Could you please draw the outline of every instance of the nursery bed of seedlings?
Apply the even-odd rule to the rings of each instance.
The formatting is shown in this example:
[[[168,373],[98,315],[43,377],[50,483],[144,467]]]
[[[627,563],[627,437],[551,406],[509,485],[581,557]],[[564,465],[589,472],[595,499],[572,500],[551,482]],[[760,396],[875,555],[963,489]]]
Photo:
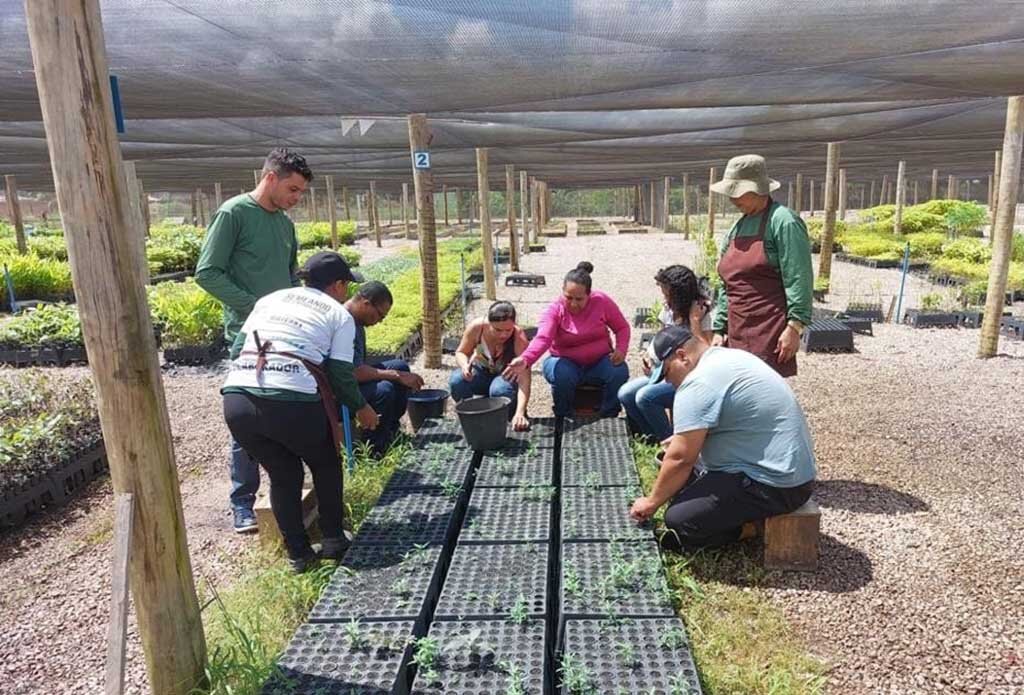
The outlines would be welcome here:
[[[410,466],[400,469],[362,525],[350,551],[279,662],[280,673],[268,682],[263,693],[391,693],[538,694],[598,692],[700,692],[685,631],[675,612],[656,544],[649,528],[640,528],[628,518],[628,502],[638,491],[623,424],[602,420],[556,422],[540,419],[529,433],[511,433],[500,450],[472,453],[465,447],[454,420],[428,420],[416,435]],[[613,465],[619,485],[604,485],[579,477],[579,487],[562,487],[562,454],[579,453],[580,472],[609,475]],[[576,438],[577,449],[562,446]],[[586,464],[587,456],[606,463]]]

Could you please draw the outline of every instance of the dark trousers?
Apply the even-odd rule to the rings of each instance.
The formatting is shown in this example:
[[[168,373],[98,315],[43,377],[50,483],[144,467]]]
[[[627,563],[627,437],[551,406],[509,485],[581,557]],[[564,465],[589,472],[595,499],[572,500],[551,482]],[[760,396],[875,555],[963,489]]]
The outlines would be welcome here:
[[[717,471],[695,471],[683,488],[671,501],[665,515],[666,532],[660,537],[662,547],[672,551],[693,550],[725,545],[739,539],[743,524],[794,511],[810,498],[814,487],[813,481],[791,488],[778,488],[755,481],[742,473],[729,473]]]
[[[270,482],[270,496],[271,506],[290,558],[307,557],[312,551],[304,528],[301,499],[304,474],[303,461],[312,473],[320,517],[319,524],[324,538],[335,538],[343,536],[343,488],[342,465],[334,444],[326,414],[320,402],[299,402],[268,399],[247,394],[227,393],[223,397],[224,417],[233,437],[267,472]]]
[[[386,452],[398,431],[400,420],[406,410],[410,390],[395,382],[384,380],[362,382],[359,387],[364,398],[379,416],[379,423],[376,429],[364,434],[364,439],[370,443],[376,456],[381,456]],[[378,369],[409,372],[410,368],[406,362],[395,359],[371,365]]]

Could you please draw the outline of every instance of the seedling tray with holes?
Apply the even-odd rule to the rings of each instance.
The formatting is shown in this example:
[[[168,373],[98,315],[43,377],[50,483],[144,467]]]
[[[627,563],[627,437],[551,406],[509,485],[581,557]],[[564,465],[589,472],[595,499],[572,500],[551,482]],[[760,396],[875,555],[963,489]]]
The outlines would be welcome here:
[[[506,446],[517,446],[518,442],[532,443],[539,449],[552,449],[555,444],[555,438],[556,422],[555,418],[532,418],[530,430],[519,432],[509,429],[506,436]]]
[[[625,542],[567,543],[562,546],[561,573],[562,618],[599,617],[642,617],[663,616],[670,617],[675,615],[660,556],[655,541],[642,540]]]
[[[485,453],[476,474],[476,487],[517,487],[521,485],[548,485],[553,484],[554,450],[550,448],[531,450],[527,444],[521,440],[510,440],[502,450]]]
[[[445,580],[440,600],[434,614],[435,620],[486,617],[506,619],[521,595],[526,612],[530,617],[543,617],[547,609],[547,594],[549,547],[547,543],[519,543],[491,545],[458,545],[454,553]]]
[[[163,352],[164,362],[174,364],[203,366],[215,363],[227,357],[227,348],[224,344],[223,339],[209,345],[197,346],[190,346],[175,348],[165,348]]]
[[[1024,339],[1024,319],[1010,318],[1002,318],[1000,324],[1000,333],[1004,336],[1020,340]]]
[[[633,327],[640,328],[648,325],[648,323],[653,317],[650,307],[641,307],[634,310]]]
[[[837,319],[821,319],[812,322],[805,330],[801,337],[801,347],[807,352],[853,352],[854,348],[853,337],[853,332],[848,326]]]
[[[903,322],[917,328],[954,328],[958,326],[959,322],[959,317],[957,313],[953,312],[925,312],[915,309],[908,309],[904,315]]]
[[[442,418],[431,418],[423,421],[413,438],[412,446],[417,449],[422,449],[429,445],[437,445],[452,444],[458,449],[470,449],[464,439],[460,425],[454,419]]]
[[[871,319],[848,317],[841,314],[837,316],[837,320],[844,324],[855,333],[865,335],[869,335],[873,336],[873,324]]]
[[[700,695],[702,691],[693,658],[682,622],[676,618],[624,619],[614,624],[595,619],[573,619],[566,622],[563,640],[563,668],[569,660],[599,693],[687,693],[691,695]],[[568,695],[571,691],[563,686],[559,692]]]
[[[587,446],[562,449],[562,484],[567,487],[594,486],[621,486],[634,485],[639,482],[632,454],[620,439],[598,439],[595,446]]]
[[[469,502],[465,520],[459,536],[459,543],[539,542],[548,541],[551,512],[551,499],[527,499],[527,494],[547,492],[542,488],[531,489],[526,487],[512,488],[491,488],[475,487]]]
[[[308,621],[314,623],[348,622],[352,619],[365,620],[416,620],[422,615],[425,604],[435,601],[440,588],[441,566],[441,547],[418,548],[408,544],[400,546],[380,546],[355,544],[349,548],[341,565],[324,589],[309,616]]]
[[[884,321],[884,315],[881,304],[850,304],[842,314],[844,317],[867,319],[871,321],[880,323]]]
[[[404,454],[399,464],[388,483],[388,488],[438,488],[453,484],[464,486],[468,483],[468,478],[474,454],[472,450],[457,447],[450,443],[443,444],[428,442],[425,446],[412,449]]]
[[[394,692],[406,692],[408,687],[406,667],[412,655],[411,639],[413,632],[413,621],[389,621],[358,625],[355,644],[350,637],[353,627],[343,624],[305,624],[300,627],[278,661],[279,672],[270,678],[262,690],[263,695],[353,695],[383,695]]]
[[[561,492],[561,536],[564,541],[609,541],[613,539],[650,539],[654,535],[649,522],[641,525],[631,519],[629,515],[630,504],[639,494],[639,489],[616,487],[592,488],[565,488]]]
[[[511,274],[506,276],[506,286],[538,287],[542,286],[546,286],[546,280],[545,276],[537,274]]]
[[[437,641],[440,653],[436,667],[437,682],[429,683],[425,677],[425,669],[419,667],[411,691],[414,695],[437,695],[441,693],[464,695],[499,695],[516,691],[532,695],[539,695],[546,691],[544,664],[547,646],[545,621],[538,619],[519,625],[503,620],[475,620],[459,622],[440,621],[431,625],[428,637]]]
[[[562,445],[571,445],[580,439],[592,437],[620,437],[624,439],[628,438],[625,418],[609,418],[575,417],[565,419],[564,425],[565,441]]]
[[[386,488],[361,526],[356,539],[357,543],[385,545],[418,544],[441,545],[454,531],[453,527],[457,508],[461,501],[464,491],[454,498],[440,489],[404,489]]]
[[[36,476],[19,485],[10,487],[0,495],[0,526],[20,526],[29,516],[44,509],[60,506],[68,502],[93,480],[107,472],[108,466],[104,442],[100,439],[84,447],[51,470]]]
[[[644,227],[618,227],[618,234],[644,234],[648,233],[648,229]]]

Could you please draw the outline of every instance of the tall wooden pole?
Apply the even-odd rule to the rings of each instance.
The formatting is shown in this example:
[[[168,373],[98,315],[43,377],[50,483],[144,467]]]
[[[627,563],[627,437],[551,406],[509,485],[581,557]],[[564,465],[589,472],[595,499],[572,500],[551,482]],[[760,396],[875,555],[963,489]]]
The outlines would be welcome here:
[[[956,181],[954,175],[949,175],[947,182],[947,189],[946,198],[952,200],[957,198],[956,191]]]
[[[119,141],[115,129],[99,0],[34,0],[24,5],[42,116],[89,363],[94,379],[100,420],[114,493],[131,492],[137,502],[131,538],[130,581],[151,691],[168,695],[186,695],[203,682],[207,654],[188,552],[172,438],[150,315],[138,263],[124,263],[124,259],[137,257],[139,245],[123,172]]]
[[[688,190],[689,186],[689,177],[688,173],[684,173],[682,186],[683,194],[683,231],[685,240],[689,240],[690,236],[690,215]]]
[[[934,200],[938,198],[939,169],[933,169],[932,174],[931,185],[930,200]]]
[[[510,242],[510,267],[512,271],[519,271],[519,253],[516,224],[515,193],[515,177],[514,164],[505,164],[506,184],[506,206],[507,218]]]
[[[883,175],[881,187],[880,199],[879,204],[889,204],[889,187],[890,183],[888,175]]]
[[[418,240],[421,260],[424,367],[436,369],[441,367],[442,349],[442,327],[439,302],[439,287],[437,263],[437,247],[434,204],[434,183],[432,169],[420,169],[413,166],[413,176],[417,213]],[[411,161],[415,164],[415,153],[428,151],[432,137],[425,114],[413,114],[408,116],[408,123]]]
[[[532,177],[530,186],[531,204],[531,214],[533,225],[533,242],[539,242],[542,229],[540,205],[540,182]]]
[[[262,176],[262,169],[254,169],[253,172],[254,183],[254,187],[258,187]]]
[[[788,184],[787,201],[786,206],[792,210],[794,206],[794,186],[792,181],[789,181]]]
[[[330,224],[331,244],[331,248],[335,250],[338,248],[337,218],[335,201],[333,176],[325,175],[326,199],[328,218]]]
[[[893,231],[895,235],[900,235],[902,231],[902,223],[903,209],[906,197],[905,182],[905,161],[900,160],[898,164],[898,168],[896,180],[895,210]]]
[[[876,204],[876,181],[873,179],[870,184],[870,194],[868,202],[868,207],[874,207]]]
[[[846,216],[847,202],[847,176],[845,167],[839,170],[838,197],[838,218],[841,220],[845,220]]]
[[[443,204],[444,216],[444,221],[445,227],[449,227],[449,208],[448,193],[447,186],[443,184],[442,189]]]
[[[141,207],[141,187],[136,172],[135,162],[122,161],[122,165],[131,220],[131,230],[136,241],[137,258],[139,264],[141,279],[144,285],[149,283],[150,275],[146,255],[146,242],[145,219]]]
[[[525,171],[520,171],[519,176],[520,198],[520,209],[522,236],[523,242],[522,246],[524,255],[530,254],[529,225],[529,215],[530,195],[528,181],[528,173]]]
[[[214,205],[215,209],[219,209],[223,202],[222,187],[220,182],[214,182]]]
[[[1012,238],[1020,186],[1022,144],[1024,144],[1024,96],[1014,96],[1008,98],[1006,124],[999,173],[1000,188],[996,196],[998,206],[994,214],[991,237],[992,257],[978,355],[982,358],[994,357],[997,353],[999,332],[1012,247]]]
[[[716,177],[716,168],[711,167],[709,171],[708,211],[708,216],[707,233],[713,240],[715,231],[715,194],[711,191],[710,186],[715,183]]]
[[[913,205],[919,205],[919,182],[916,178],[913,183]]]
[[[341,195],[344,211],[346,221],[351,221],[352,218],[351,215],[350,205],[347,187],[343,186],[341,189]]]
[[[144,234],[148,239],[150,232],[151,222],[148,195],[140,180],[139,187],[140,208],[142,212],[144,227]],[[148,278],[148,263],[145,267],[145,277]],[[145,257],[145,242],[143,242],[143,254]]]
[[[803,211],[803,175],[797,172],[795,186],[795,212],[799,215],[801,215]]]
[[[548,185],[544,180],[539,182],[540,227],[541,231],[545,228],[549,220],[549,208]]]
[[[454,189],[454,195],[457,219],[458,224],[461,225],[463,222],[462,207],[462,201],[461,192],[459,188]]]
[[[667,176],[664,179],[663,202],[663,231],[668,232],[671,225],[670,208],[671,177]]]
[[[19,197],[16,179],[15,175],[5,175],[6,194],[8,203],[8,211],[11,222],[15,230],[17,247],[20,254],[27,254],[27,243],[24,231],[23,219],[21,213]]]
[[[194,189],[190,194],[191,210],[191,215],[190,224],[195,225],[199,225],[198,204],[197,193]]]
[[[408,183],[402,183],[402,188],[401,211],[404,228],[406,239],[412,239],[412,232],[409,220],[408,210],[409,196],[409,187]]]
[[[994,168],[992,181],[993,181],[992,206],[991,215],[994,222],[995,217],[995,213],[998,208],[999,200],[1000,173],[1002,152],[1000,151],[996,151],[994,157]]]
[[[373,227],[375,235],[376,245],[378,248],[382,247],[381,226],[380,228],[379,210],[376,192],[376,184],[374,180],[369,183],[370,188],[368,206],[372,220]]]
[[[481,237],[483,254],[485,295],[488,300],[496,300],[496,283],[494,263],[493,239],[491,235],[491,223],[489,203],[488,148],[476,148],[476,160],[480,218]]]
[[[316,198],[316,189],[312,186],[309,190],[310,194],[309,200],[309,204],[311,212],[310,220],[315,223],[320,222]]]
[[[815,183],[813,179],[809,179],[809,217],[814,217],[815,209]]]
[[[824,210],[825,216],[822,235],[818,276],[825,279],[830,277],[833,246],[835,234],[837,203],[837,182],[840,153],[840,144],[836,142],[830,142],[827,146],[826,177],[823,185],[824,191]]]

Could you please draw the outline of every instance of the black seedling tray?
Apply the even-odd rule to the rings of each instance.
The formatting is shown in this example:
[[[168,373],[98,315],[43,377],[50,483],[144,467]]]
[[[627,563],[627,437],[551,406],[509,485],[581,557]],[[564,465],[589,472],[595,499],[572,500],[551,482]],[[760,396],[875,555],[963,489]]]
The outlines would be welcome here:
[[[546,279],[544,275],[534,274],[524,274],[511,274],[506,276],[506,286],[538,287],[542,286],[546,286]]]
[[[650,307],[635,308],[633,320],[633,327],[640,328],[647,326],[649,321],[652,317],[652,313]]]
[[[544,616],[547,609],[548,558],[549,548],[547,543],[460,545],[456,547],[434,615],[435,620],[487,617],[506,619],[520,596],[524,599],[526,614],[532,617]]]
[[[441,576],[441,547],[417,548],[411,545],[397,546],[383,546],[355,544],[348,550],[342,563],[322,592],[307,620],[312,623],[326,623],[347,622],[354,618],[361,620],[418,620],[423,613],[425,605],[436,600]]]
[[[562,482],[565,487],[622,486],[635,485],[639,482],[632,454],[627,446],[621,440],[609,438],[593,439],[594,446],[588,446],[562,449],[561,460]]]
[[[609,541],[613,539],[653,539],[653,531],[649,522],[640,525],[629,517],[629,505],[640,493],[639,489],[618,487],[590,488],[581,487],[573,488],[566,487],[561,490],[561,536],[564,541]]]
[[[1000,333],[1004,336],[1020,340],[1024,340],[1024,319],[1006,317],[1002,319],[1000,323]]]
[[[0,495],[0,527],[22,525],[28,517],[46,508],[52,508],[65,504],[96,478],[106,473],[108,466],[103,440],[99,440],[93,444],[84,448],[53,469],[26,482],[22,485],[7,490]]]
[[[671,596],[656,543],[648,540],[627,542],[600,543],[567,543],[562,546],[561,572],[562,618],[607,617],[612,613],[617,617],[630,617],[675,616]]]
[[[205,366],[219,361],[227,357],[227,348],[222,339],[209,345],[197,346],[190,346],[175,348],[167,348],[163,349],[164,362],[169,363],[183,365]]]
[[[461,503],[463,491],[458,498],[449,497],[444,491],[435,489],[401,489],[387,488],[382,494],[362,524],[355,539],[357,543],[387,545],[420,544],[439,545],[445,542],[454,530],[457,507]]]
[[[851,329],[854,333],[873,336],[873,324],[870,319],[860,318],[846,317],[841,314],[836,319]]]
[[[853,332],[850,327],[837,319],[821,319],[812,322],[805,330],[801,337],[801,347],[807,352],[854,352]]]
[[[456,420],[447,418],[430,418],[423,421],[413,438],[412,444],[413,448],[422,449],[435,444],[453,444],[458,449],[469,449],[462,434],[461,426]]]
[[[591,437],[620,437],[625,440],[628,436],[626,428],[626,419],[621,417],[612,418],[575,417],[565,419],[564,426],[564,446],[572,446],[575,441]]]
[[[447,484],[457,484],[463,486],[467,485],[474,454],[472,450],[457,447],[451,443],[441,443],[428,442],[424,446],[412,449],[405,454],[388,483],[388,488],[440,488]]]
[[[506,437],[506,446],[514,446],[519,442],[533,442],[538,449],[551,449],[555,446],[556,418],[530,418],[531,427],[528,431],[517,432],[509,428]]]
[[[307,624],[300,626],[278,661],[279,672],[272,676],[264,686],[262,695],[383,695],[407,692],[408,684],[406,666],[411,656],[412,620],[358,624],[356,639],[362,641],[353,645],[349,636],[354,627],[344,624]]]
[[[619,227],[617,231],[620,234],[644,234],[648,233],[648,229],[644,227]]]
[[[424,676],[425,670],[419,666],[411,692],[415,695],[434,695],[441,693],[464,695],[499,695],[518,691],[530,695],[540,695],[546,691],[544,662],[547,651],[545,621],[533,620],[522,625],[500,620],[475,620],[462,622],[443,621],[432,624],[427,637],[437,641],[439,654],[436,670],[438,682],[429,684]],[[509,666],[516,671],[514,676],[509,670]]]
[[[0,350],[0,364],[5,364],[16,367],[35,366],[65,366],[76,363],[87,363],[87,357],[84,347],[60,347],[58,348],[37,348],[6,350]]]
[[[884,314],[881,304],[851,304],[842,313],[843,317],[867,319],[873,322],[884,323]]]
[[[475,487],[469,503],[464,523],[459,536],[459,543],[543,542],[549,538],[551,503],[550,499],[536,500],[526,499],[530,492],[544,493],[543,488],[493,488]]]
[[[954,312],[925,312],[915,309],[908,309],[905,313],[903,319],[904,324],[908,324],[916,328],[954,328],[959,326],[959,315]]]
[[[591,683],[592,689],[587,692],[640,694],[645,693],[687,693],[691,695],[701,695],[702,691],[696,668],[682,622],[676,618],[650,618],[646,619],[628,619],[613,623],[594,619],[567,620],[564,632],[562,668],[571,660]],[[574,692],[562,685],[560,692],[566,695]],[[561,672],[559,681],[564,685],[566,673]],[[683,644],[676,641],[672,637],[679,637]]]
[[[519,440],[509,440],[502,450],[486,452],[477,471],[475,484],[480,487],[516,487],[523,484],[550,485],[553,481],[554,452],[552,448],[539,448],[531,450],[526,442]]]
[[[546,252],[546,245],[542,244],[532,243],[534,244],[529,244],[528,248],[531,253],[541,253]],[[565,232],[553,236],[565,236]]]

